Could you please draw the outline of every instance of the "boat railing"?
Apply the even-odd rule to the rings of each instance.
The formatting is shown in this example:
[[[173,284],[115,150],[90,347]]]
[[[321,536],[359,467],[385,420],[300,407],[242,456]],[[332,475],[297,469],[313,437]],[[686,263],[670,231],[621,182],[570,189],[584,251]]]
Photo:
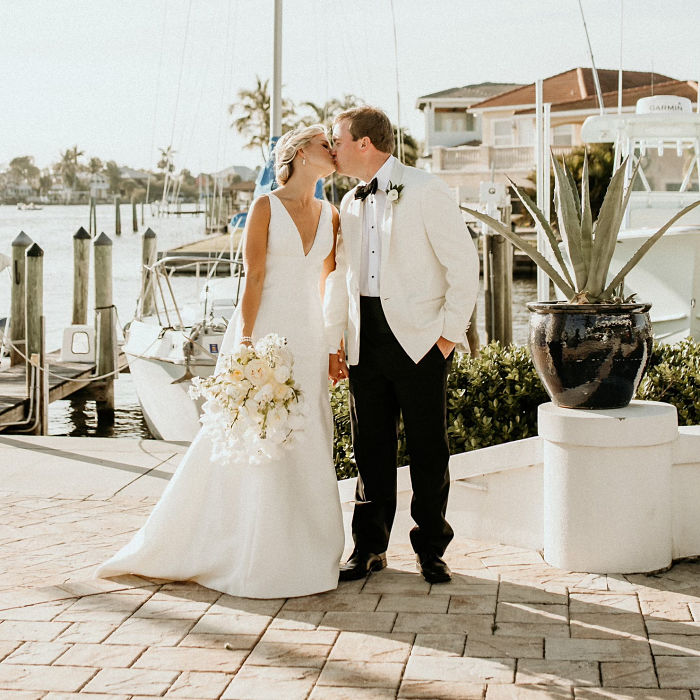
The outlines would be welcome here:
[[[186,327],[182,317],[181,309],[172,286],[172,275],[187,269],[193,269],[199,281],[202,267],[206,269],[206,283],[216,274],[220,266],[228,266],[232,277],[236,278],[236,295],[234,301],[234,306],[238,304],[241,290],[241,278],[243,271],[243,263],[239,256],[231,260],[222,257],[212,258],[204,258],[200,256],[165,256],[152,265],[143,265],[142,289],[138,300],[136,318],[141,318],[155,313],[159,325],[181,330]],[[206,301],[203,316],[206,321],[207,308]]]

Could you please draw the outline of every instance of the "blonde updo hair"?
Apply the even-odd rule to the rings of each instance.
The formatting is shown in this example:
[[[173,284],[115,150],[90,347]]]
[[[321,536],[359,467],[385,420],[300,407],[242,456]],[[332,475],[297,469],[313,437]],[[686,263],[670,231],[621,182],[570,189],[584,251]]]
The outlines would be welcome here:
[[[315,136],[320,135],[327,136],[326,128],[321,124],[315,124],[305,127],[299,127],[287,132],[279,139],[274,148],[275,158],[275,176],[277,181],[280,185],[284,185],[290,178],[294,171],[294,166],[293,162],[297,155],[298,151],[309,143]]]

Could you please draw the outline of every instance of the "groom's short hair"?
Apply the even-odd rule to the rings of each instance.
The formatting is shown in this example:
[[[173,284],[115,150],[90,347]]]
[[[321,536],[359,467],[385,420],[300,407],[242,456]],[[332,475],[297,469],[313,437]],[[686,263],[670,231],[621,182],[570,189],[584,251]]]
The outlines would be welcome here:
[[[346,121],[354,141],[367,136],[376,149],[382,152],[391,154],[394,150],[394,133],[393,126],[389,118],[382,110],[369,106],[363,106],[344,111],[335,118],[334,123]]]

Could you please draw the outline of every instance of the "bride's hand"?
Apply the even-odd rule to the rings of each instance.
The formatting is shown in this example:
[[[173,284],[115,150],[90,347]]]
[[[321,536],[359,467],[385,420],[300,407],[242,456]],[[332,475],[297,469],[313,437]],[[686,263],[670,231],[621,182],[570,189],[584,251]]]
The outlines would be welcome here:
[[[337,353],[329,354],[329,380],[333,383],[334,387],[340,380],[348,378],[349,374],[348,368],[344,357],[344,353],[342,350]]]

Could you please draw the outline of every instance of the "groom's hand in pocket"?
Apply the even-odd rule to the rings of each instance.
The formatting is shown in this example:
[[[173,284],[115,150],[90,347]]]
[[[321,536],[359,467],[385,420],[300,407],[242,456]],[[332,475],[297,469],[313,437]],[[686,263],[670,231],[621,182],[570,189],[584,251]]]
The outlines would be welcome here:
[[[436,343],[444,358],[447,359],[452,351],[455,349],[456,345],[454,342],[450,341],[442,336],[440,336]]]
[[[341,350],[336,353],[329,354],[329,379],[335,386],[341,379],[346,379],[349,375],[348,368],[344,356],[344,352]]]

